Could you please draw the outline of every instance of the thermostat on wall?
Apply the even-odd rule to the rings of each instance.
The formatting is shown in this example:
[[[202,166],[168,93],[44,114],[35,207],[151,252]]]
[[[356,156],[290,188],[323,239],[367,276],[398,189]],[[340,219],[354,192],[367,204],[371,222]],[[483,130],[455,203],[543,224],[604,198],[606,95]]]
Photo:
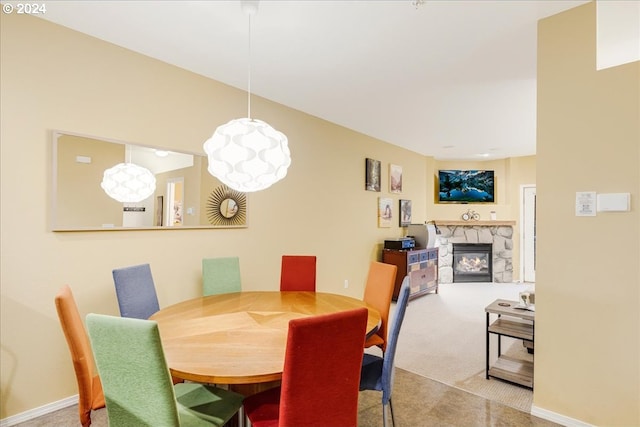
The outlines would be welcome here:
[[[630,211],[630,193],[603,193],[601,194],[597,194],[597,212],[613,212]]]

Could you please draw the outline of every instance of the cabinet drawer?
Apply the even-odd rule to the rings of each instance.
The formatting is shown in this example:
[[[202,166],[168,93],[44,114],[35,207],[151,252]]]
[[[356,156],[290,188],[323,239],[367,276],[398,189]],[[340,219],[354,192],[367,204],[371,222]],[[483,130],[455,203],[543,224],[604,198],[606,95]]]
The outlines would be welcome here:
[[[420,256],[419,258],[420,253],[416,252],[412,252],[414,253],[409,253],[407,257],[408,259],[408,264],[412,264],[417,263],[420,261]]]
[[[438,250],[432,250],[428,251],[428,259],[437,259],[438,257]]]

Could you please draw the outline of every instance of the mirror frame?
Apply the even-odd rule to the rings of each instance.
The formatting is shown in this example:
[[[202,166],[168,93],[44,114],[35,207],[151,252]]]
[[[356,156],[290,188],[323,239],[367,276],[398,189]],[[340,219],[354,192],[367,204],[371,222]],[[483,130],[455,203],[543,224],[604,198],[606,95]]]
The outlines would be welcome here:
[[[229,188],[210,175],[207,169],[207,157],[203,154],[168,148],[121,141],[114,139],[59,130],[52,130],[51,135],[52,159],[50,218],[50,230],[56,232],[83,231],[124,231],[147,230],[174,230],[195,229],[248,228],[247,199],[247,194],[235,191]],[[60,164],[59,156],[60,152],[58,140],[64,136],[92,140],[105,143],[121,145],[125,147],[125,152],[132,147],[137,148],[167,151],[173,153],[190,155],[202,159],[200,174],[204,177],[200,181],[211,181],[205,185],[210,189],[203,192],[200,183],[198,183],[199,194],[197,198],[199,205],[195,214],[187,212],[194,207],[184,209],[188,215],[196,215],[200,217],[200,225],[172,225],[129,226],[106,224],[102,226],[66,225],[61,225],[59,221],[61,199],[60,183],[59,172],[65,167]],[[211,198],[218,193],[224,194],[233,199],[238,205],[238,210],[233,217],[213,223],[209,215],[209,206]],[[166,188],[161,188],[163,184],[156,187],[156,192],[144,202],[153,204],[153,211],[151,217],[154,223],[158,221],[157,216],[166,214]],[[130,213],[136,211],[134,204],[121,203],[111,199],[107,203],[112,202],[122,207],[121,213]],[[79,163],[87,162],[91,163],[93,159],[78,154],[75,161]],[[158,211],[156,202],[163,196],[162,209]],[[108,197],[98,183],[95,190]]]

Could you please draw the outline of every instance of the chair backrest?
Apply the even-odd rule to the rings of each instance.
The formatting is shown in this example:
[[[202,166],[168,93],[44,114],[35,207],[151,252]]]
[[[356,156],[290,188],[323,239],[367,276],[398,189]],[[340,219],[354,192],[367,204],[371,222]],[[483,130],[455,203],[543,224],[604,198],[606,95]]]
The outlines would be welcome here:
[[[113,276],[120,313],[122,317],[126,317],[142,319],[147,319],[156,312],[160,310],[154,282],[149,264],[143,264],[113,270]]]
[[[329,425],[348,427],[357,425],[358,405],[358,393],[364,342],[368,312],[364,307],[346,311],[291,320],[289,325],[280,398],[279,427],[315,426],[322,427]]]
[[[316,291],[316,256],[298,255],[283,255],[281,265],[281,272],[280,291]]]
[[[108,417],[110,426],[179,426],[179,418],[175,394],[160,339],[157,323],[153,321],[96,314],[87,314],[87,327],[94,353],[98,370],[102,379]]]
[[[365,287],[363,300],[379,311],[381,318],[381,323],[380,327],[376,333],[384,342],[381,346],[383,351],[386,351],[387,332],[389,313],[395,282],[397,271],[397,265],[375,262],[371,262]]]
[[[239,257],[223,257],[221,258],[206,258],[202,260],[203,296],[228,293],[241,292],[241,283]]]
[[[409,276],[405,276],[400,289],[393,318],[389,330],[389,336],[386,350],[384,353],[381,382],[382,384],[382,399],[384,405],[390,400],[393,385],[395,370],[395,366],[394,361],[397,348],[397,344],[400,331],[405,315],[410,293],[410,281]]]
[[[78,386],[79,401],[78,401],[80,421],[83,426],[91,425],[91,410],[104,407],[104,400],[101,383],[94,366],[94,361],[89,340],[72,292],[69,286],[65,284],[55,296],[56,310],[70,351]]]

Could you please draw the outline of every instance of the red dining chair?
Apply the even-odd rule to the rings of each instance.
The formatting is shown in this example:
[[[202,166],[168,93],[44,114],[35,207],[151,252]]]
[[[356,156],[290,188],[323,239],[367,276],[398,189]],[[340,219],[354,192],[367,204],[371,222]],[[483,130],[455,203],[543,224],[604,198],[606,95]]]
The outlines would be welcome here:
[[[378,346],[384,353],[387,343],[387,330],[390,307],[397,273],[397,265],[389,264],[378,262],[371,262],[368,273],[363,300],[379,311],[381,318],[381,323],[380,327],[376,333],[371,335],[365,342],[365,347]]]
[[[280,291],[308,291],[315,292],[316,288],[316,256],[298,255],[282,255],[281,272]]]
[[[80,424],[84,427],[91,425],[91,411],[105,407],[105,400],[100,379],[94,365],[94,358],[87,333],[79,313],[77,305],[70,287],[65,284],[55,296],[55,304],[61,326],[63,331],[70,351],[78,387],[78,405]]]
[[[253,427],[324,427],[329,426],[356,427],[358,414],[358,394],[368,311],[365,307],[351,310],[290,320],[289,324],[281,386],[267,390],[245,398],[244,405],[245,414]]]

